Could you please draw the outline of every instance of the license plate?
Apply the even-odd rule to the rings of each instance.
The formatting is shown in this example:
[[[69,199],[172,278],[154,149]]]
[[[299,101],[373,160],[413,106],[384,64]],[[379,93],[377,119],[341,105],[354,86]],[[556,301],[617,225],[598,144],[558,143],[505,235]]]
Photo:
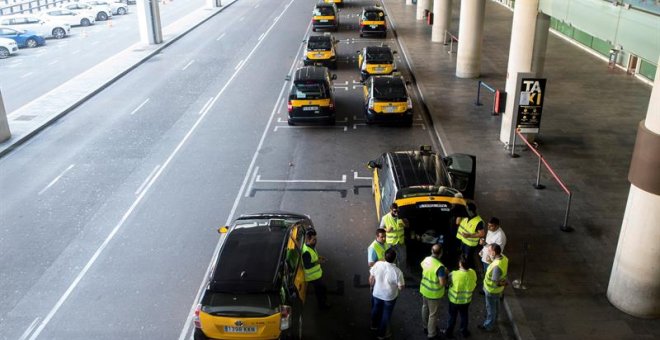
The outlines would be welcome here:
[[[373,29],[376,29],[378,25],[371,25],[369,26]]]
[[[304,106],[303,109],[303,111],[315,111],[319,110],[319,107],[317,106]]]
[[[375,67],[374,70],[376,72],[384,72],[385,68],[381,67]]]
[[[322,23],[326,23],[329,21],[325,19],[323,19],[319,21]]]
[[[395,112],[396,108],[395,106],[385,106],[384,108],[384,112],[388,113],[392,113]]]
[[[324,54],[322,53],[318,53],[314,55],[316,56],[314,57],[320,58],[324,57]]]
[[[228,326],[224,326],[224,331],[227,333],[256,333],[257,331],[257,327],[244,327]]]

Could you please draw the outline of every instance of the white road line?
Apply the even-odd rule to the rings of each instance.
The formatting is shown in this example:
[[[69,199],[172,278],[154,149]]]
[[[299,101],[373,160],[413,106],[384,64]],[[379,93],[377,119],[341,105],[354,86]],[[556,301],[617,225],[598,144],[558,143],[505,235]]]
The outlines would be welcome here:
[[[326,126],[275,126],[273,130],[273,132],[277,132],[276,131],[281,128],[284,129],[310,129],[329,128],[339,128],[343,129],[344,132],[348,131],[348,127],[346,126],[334,126],[328,125]]]
[[[74,280],[47,315],[32,335],[29,340],[35,340],[62,306],[107,246],[124,224],[142,200],[144,196],[149,189],[172,160],[197,128],[207,114],[203,114],[197,120],[166,160],[161,167],[152,178],[144,189],[129,208],[118,223],[79,273]],[[215,97],[213,102],[208,107],[212,106],[228,87],[237,75],[240,70],[236,70]],[[184,338],[190,323],[195,304],[192,305],[184,330],[181,335],[180,340]],[[241,191],[237,197],[230,216],[232,218],[237,205],[247,180],[247,175],[246,175]],[[257,155],[258,150],[261,146],[265,137],[265,132],[264,134],[249,169],[252,167]],[[258,42],[249,54],[245,60],[249,59],[259,46],[261,42]],[[267,33],[271,30],[277,22],[274,22],[267,31]],[[288,84],[284,83],[280,97]],[[264,132],[268,130],[272,119],[272,114],[271,119]],[[204,283],[203,281],[198,294],[201,293]],[[275,108],[272,112],[274,116]],[[198,295],[195,301],[197,303]],[[209,270],[213,262],[209,266]]]
[[[53,65],[57,63],[58,62],[60,61],[58,60],[54,60],[49,63],[47,64],[49,65]]]
[[[182,71],[184,71],[196,61],[194,60],[192,60],[186,64],[182,69]]]
[[[29,335],[32,331],[36,325],[36,324],[40,318],[38,317],[36,317],[30,325],[25,331],[22,335],[18,340],[25,340]]]
[[[198,113],[199,114],[201,115],[206,113],[210,108],[210,105],[213,100],[214,97],[209,98],[209,99]]]
[[[40,195],[50,188],[51,187],[67,172],[75,166],[75,164],[72,164],[68,167],[54,179],[43,189],[37,194]]]
[[[263,33],[259,36],[258,41],[260,41],[264,38],[265,34],[266,33]]]
[[[225,35],[225,33],[222,33],[217,39],[216,37],[216,41],[218,41],[222,39]]]
[[[250,183],[246,191],[245,192],[244,197],[249,197],[250,193],[251,193],[254,182],[259,170],[259,167],[257,166],[254,171],[253,174],[249,183]]]
[[[235,70],[239,70],[245,61],[245,59],[243,59],[235,66]]]
[[[148,102],[149,102],[150,99],[148,97],[147,99],[143,101],[140,105],[131,112],[130,115],[133,115],[134,114],[139,110]]]
[[[275,114],[280,104],[283,99],[283,95],[286,89],[291,85],[285,81],[277,98],[277,100],[267,124],[263,131],[261,138],[252,158],[245,175],[243,181],[227,219],[226,225],[230,224],[234,217],[235,212],[246,187],[249,176],[255,165],[257,157],[264,143],[267,134],[273,122]],[[179,336],[179,340],[184,340],[190,331],[193,314],[206,283],[206,279],[216,259],[214,255],[210,262],[204,275],[200,286],[194,299],[183,328]],[[220,238],[213,253],[218,254],[219,249],[222,244],[223,238]],[[288,74],[291,74],[298,61],[294,61],[291,66]],[[296,57],[300,54],[304,44],[301,43],[297,52]],[[278,20],[275,20],[271,26],[266,32],[268,34]],[[311,19],[307,28],[305,32],[308,32],[311,26]],[[258,43],[248,57],[254,52],[261,42]],[[284,14],[285,8],[280,15]],[[291,3],[295,0],[291,0]]]
[[[257,176],[255,182],[264,183],[346,183],[347,177],[344,173],[341,180],[262,180],[260,175]]]
[[[160,165],[157,165],[150,173],[147,177],[135,192],[135,195],[139,195],[152,177],[160,167]]]
[[[358,172],[356,171],[354,171],[354,180],[371,180],[374,178],[372,177],[362,177],[358,176]]]
[[[28,77],[33,74],[33,72],[29,72],[27,73],[22,76],[21,77],[21,78],[25,78]]]

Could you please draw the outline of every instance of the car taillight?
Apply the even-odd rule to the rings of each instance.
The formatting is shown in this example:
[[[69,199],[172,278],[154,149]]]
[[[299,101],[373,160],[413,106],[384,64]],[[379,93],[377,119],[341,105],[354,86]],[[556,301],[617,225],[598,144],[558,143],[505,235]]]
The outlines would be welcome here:
[[[201,322],[199,316],[201,308],[201,304],[198,304],[195,310],[194,315],[193,322],[195,327],[201,329]]]
[[[374,107],[374,99],[372,98],[370,99],[369,99],[368,103],[368,107],[369,109],[373,109]]]
[[[335,106],[333,101],[331,101],[329,105],[329,109],[332,110],[333,110]]]
[[[289,329],[291,325],[291,318],[292,310],[291,306],[285,305],[280,305],[279,309],[280,311],[281,316],[280,323],[280,329],[283,330]]]
[[[410,110],[412,109],[412,100],[409,98],[408,97],[407,104],[407,109]]]
[[[292,112],[292,108],[293,109],[291,101],[288,101],[287,105],[287,109],[289,113]]]

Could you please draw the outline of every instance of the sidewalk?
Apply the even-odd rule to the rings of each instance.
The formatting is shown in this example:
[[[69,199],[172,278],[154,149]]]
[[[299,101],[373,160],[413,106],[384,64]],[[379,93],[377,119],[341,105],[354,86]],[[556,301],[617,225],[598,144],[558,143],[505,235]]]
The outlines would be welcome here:
[[[0,157],[22,144],[34,135],[74,109],[81,104],[110,85],[115,81],[167,47],[181,37],[231,5],[237,0],[232,0],[220,8],[213,9],[201,7],[193,12],[163,29],[163,43],[158,45],[145,45],[140,42],[109,58],[37,99],[12,112],[8,112],[8,121],[12,135],[10,139],[0,144]]]
[[[508,238],[506,253],[510,259],[509,280],[520,279],[524,259],[523,246],[529,244],[524,281],[527,290],[515,290],[509,286],[505,294],[505,309],[519,339],[635,339],[660,337],[660,321],[636,319],[611,306],[605,296],[629,188],[627,175],[638,123],[646,114],[651,88],[620,70],[609,70],[606,63],[552,33],[549,38],[544,75],[548,79],[546,101],[538,149],[571,190],[573,197],[568,224],[576,230],[572,234],[559,231],[565,215],[567,196],[544,169],[540,182],[548,187],[544,190],[534,190],[538,160],[532,152],[519,149],[520,158],[510,158],[499,141],[500,117],[490,115],[492,94],[482,90],[481,101],[485,106],[475,106],[477,80],[481,80],[496,88],[504,88],[513,12],[498,3],[487,1],[480,79],[461,79],[455,77],[456,54],[448,53],[449,46],[431,42],[431,28],[423,21],[415,21],[415,6],[406,6],[404,0],[384,0],[389,17],[415,75],[416,85],[429,109],[436,131],[448,153],[469,153],[478,156],[477,202],[482,218],[499,217]],[[458,34],[458,2],[454,0],[451,33]]]

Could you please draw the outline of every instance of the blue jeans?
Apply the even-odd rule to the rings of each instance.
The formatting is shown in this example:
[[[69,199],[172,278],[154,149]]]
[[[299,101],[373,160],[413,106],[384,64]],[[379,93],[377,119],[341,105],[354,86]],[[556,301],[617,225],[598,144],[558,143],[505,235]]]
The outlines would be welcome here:
[[[454,329],[457,318],[460,314],[461,323],[460,321],[460,330],[463,335],[468,334],[468,311],[470,303],[464,304],[455,304],[449,301],[449,317],[446,330],[446,334],[451,335],[453,334]]]
[[[486,311],[487,315],[483,325],[487,330],[493,330],[497,322],[498,313],[499,305],[501,294],[491,294],[486,291],[485,292]]]
[[[386,301],[372,296],[371,323],[372,326],[377,327],[377,336],[381,337],[385,337],[386,333],[386,330],[391,318],[396,299],[390,301]]]

